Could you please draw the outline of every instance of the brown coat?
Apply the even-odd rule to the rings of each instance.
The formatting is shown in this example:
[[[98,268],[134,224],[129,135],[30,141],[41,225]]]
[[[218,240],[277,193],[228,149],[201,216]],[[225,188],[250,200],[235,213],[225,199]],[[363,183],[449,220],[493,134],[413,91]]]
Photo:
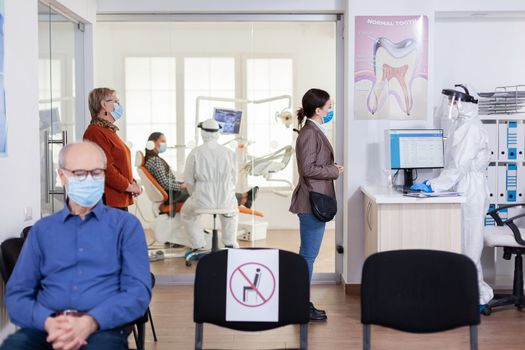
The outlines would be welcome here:
[[[295,213],[312,213],[309,198],[309,192],[312,191],[335,197],[335,192],[333,180],[339,178],[339,172],[334,162],[333,149],[329,141],[320,128],[312,121],[308,120],[305,125],[301,130],[296,143],[296,156],[299,174],[300,178],[293,194],[290,208],[290,212]]]
[[[83,136],[84,140],[92,141],[101,147],[106,155],[107,159],[107,166],[105,180],[105,196],[106,204],[111,207],[126,207],[133,204],[133,198],[131,193],[126,191],[127,188],[133,181],[130,150],[113,129],[91,123],[88,127]]]

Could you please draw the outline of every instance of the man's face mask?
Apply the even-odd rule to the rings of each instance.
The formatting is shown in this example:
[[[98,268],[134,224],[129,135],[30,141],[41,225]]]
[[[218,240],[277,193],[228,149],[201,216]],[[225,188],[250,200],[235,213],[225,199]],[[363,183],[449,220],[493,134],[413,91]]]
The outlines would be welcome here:
[[[83,207],[90,208],[97,204],[100,200],[104,192],[104,176],[100,176],[94,177],[92,175],[88,175],[84,180],[81,180],[77,177],[73,176],[68,178],[67,194],[69,198],[79,205]]]

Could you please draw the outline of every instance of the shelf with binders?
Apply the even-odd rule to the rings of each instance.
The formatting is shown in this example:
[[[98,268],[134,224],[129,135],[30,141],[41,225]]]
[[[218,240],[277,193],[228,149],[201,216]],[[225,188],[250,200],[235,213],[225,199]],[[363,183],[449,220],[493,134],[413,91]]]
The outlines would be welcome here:
[[[484,115],[480,114],[479,117],[481,121],[501,121],[506,122],[515,120],[520,121],[525,121],[525,113],[520,113],[516,114],[496,114]]]
[[[487,170],[487,177],[489,185],[489,201],[492,209],[500,206],[514,204],[525,204],[525,113],[519,113],[507,114],[502,113],[498,114],[480,115],[480,118],[489,135],[489,147],[491,154],[491,161]],[[499,213],[504,219],[518,214],[525,211],[521,208],[510,208]],[[485,219],[485,225],[494,225],[493,219],[488,215]],[[510,216],[507,215],[510,210]]]

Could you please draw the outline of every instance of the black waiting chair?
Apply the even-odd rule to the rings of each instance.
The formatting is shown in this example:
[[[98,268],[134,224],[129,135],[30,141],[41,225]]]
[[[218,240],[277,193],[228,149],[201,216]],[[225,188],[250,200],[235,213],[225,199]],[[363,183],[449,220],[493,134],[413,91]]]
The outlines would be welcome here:
[[[426,250],[399,250],[378,253],[371,256],[365,261],[362,275],[361,298],[361,321],[363,325],[363,349],[367,350],[371,348],[371,325],[377,325],[413,333],[431,333],[444,331],[464,326],[470,326],[470,349],[477,350],[477,326],[480,322],[478,281],[476,268],[473,262],[464,255],[440,251]]]
[[[23,230],[20,236],[22,238],[12,238],[2,242],[0,251],[2,254],[0,264],[0,271],[5,267],[8,273],[6,275],[8,279],[4,278],[4,272],[2,271],[2,276],[5,282],[6,283],[14,268],[22,247],[24,241],[28,236],[32,227],[27,225]],[[146,313],[140,318],[133,322],[132,329],[137,350],[144,350],[145,342],[145,323],[150,322],[155,343],[158,341],[150,309],[148,306]],[[152,289],[155,285],[155,277],[153,273],[151,273]],[[6,253],[3,252],[4,242],[6,245]],[[9,258],[4,263],[5,256]]]
[[[6,285],[13,271],[22,248],[24,241],[22,238],[10,238],[3,241],[0,245],[0,272],[3,280]]]
[[[518,204],[501,206],[487,213],[492,216],[496,223],[496,226],[488,226],[484,228],[484,238],[486,246],[503,248],[503,259],[507,260],[511,260],[513,254],[515,257],[514,277],[513,286],[513,294],[496,294],[483,311],[485,315],[491,315],[492,308],[509,305],[513,305],[521,310],[525,305],[524,289],[523,266],[523,260],[522,255],[525,254],[525,230],[523,236],[520,229],[514,221],[525,216],[525,214],[521,214],[504,220],[500,217],[499,212],[514,207],[525,207],[525,205]]]
[[[228,250],[223,250],[206,255],[199,263],[196,270],[194,290],[194,320],[196,324],[195,349],[203,349],[203,324],[208,323],[235,330],[254,332],[273,329],[287,325],[300,324],[300,349],[307,349],[307,325],[309,321],[309,280],[307,266],[304,258],[297,254],[279,249],[279,322],[236,322],[226,321],[226,295]]]

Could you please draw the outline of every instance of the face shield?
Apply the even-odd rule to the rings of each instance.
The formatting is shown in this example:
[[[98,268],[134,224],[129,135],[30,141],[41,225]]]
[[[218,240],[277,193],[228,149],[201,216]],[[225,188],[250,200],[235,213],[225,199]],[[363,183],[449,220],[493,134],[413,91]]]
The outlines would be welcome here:
[[[440,110],[439,115],[440,114],[442,118],[450,120],[456,120],[459,116],[464,115],[466,110],[470,110],[469,106],[477,105],[478,100],[473,97],[469,92],[467,88],[462,85],[455,85],[455,87],[460,89],[442,89],[442,98],[439,110]],[[460,91],[462,89],[465,91]]]

